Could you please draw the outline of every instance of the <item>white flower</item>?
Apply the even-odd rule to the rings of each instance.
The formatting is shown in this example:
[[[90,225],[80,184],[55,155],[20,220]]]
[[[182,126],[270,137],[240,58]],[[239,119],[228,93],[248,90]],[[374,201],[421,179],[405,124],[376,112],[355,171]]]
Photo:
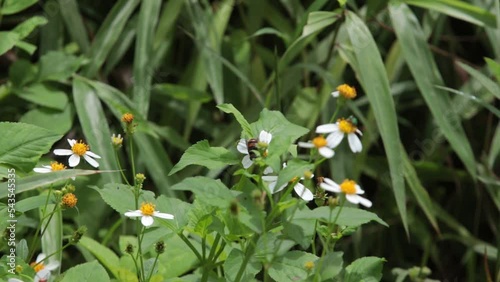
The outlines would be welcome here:
[[[332,180],[328,178],[324,178],[324,182],[320,184],[320,187],[325,190],[336,193],[343,193],[346,195],[346,199],[350,202],[354,204],[361,204],[367,207],[371,207],[373,202],[358,195],[364,194],[364,192],[361,188],[356,182],[352,180],[346,179],[339,185]]]
[[[36,273],[35,277],[34,278],[34,282],[41,282],[48,281],[50,277],[52,271],[58,268],[60,264],[56,261],[52,261],[46,265],[42,262],[46,259],[46,255],[44,253],[40,253],[37,257],[35,263],[31,264]]]
[[[35,168],[32,170],[38,173],[49,173],[49,172],[65,170],[66,168],[66,166],[61,163],[57,162],[51,162],[51,164],[49,165],[44,165],[40,168]],[[77,178],[73,177],[72,176],[72,180],[74,180]]]
[[[306,142],[299,142],[298,145],[299,147],[308,148],[317,148],[319,153],[324,157],[326,158],[330,158],[334,156],[334,151],[331,149],[334,147],[332,142],[322,136],[317,136],[319,137],[315,137],[312,141]]]
[[[311,201],[314,197],[312,192],[309,189],[299,182],[297,182],[294,187],[294,190],[296,194],[300,196],[303,200],[307,201]],[[274,176],[264,175],[263,177],[262,175],[262,180],[268,183],[269,189],[273,195],[274,194],[282,190],[289,184],[287,183],[286,183],[276,189],[277,179],[278,181],[278,176]],[[263,173],[269,172],[269,171],[266,167],[266,169]],[[284,169],[286,167],[286,163],[284,163],[283,165]],[[304,180],[304,176],[299,179]],[[292,179],[291,182],[296,180],[297,179]],[[270,173],[272,173],[272,169],[271,168]],[[311,177],[313,176],[312,174]]]
[[[67,149],[58,149],[54,150],[54,155],[66,156],[70,155],[68,162],[70,167],[74,167],[78,165],[80,161],[80,157],[82,157],[92,166],[96,168],[99,167],[99,163],[92,158],[100,159],[100,156],[90,151],[90,147],[86,144],[81,141],[77,142],[76,140],[72,139],[67,139],[71,147],[71,150]]]
[[[165,219],[173,219],[174,215],[166,213],[161,213],[157,211],[155,211],[155,205],[151,203],[142,203],[140,209],[138,210],[126,212],[125,213],[124,215],[128,217],[141,217],[141,222],[145,227],[149,227],[150,226],[154,223],[154,218],[152,217],[157,217]]]
[[[238,142],[237,149],[240,153],[245,154],[244,158],[242,160],[243,167],[246,169],[250,167],[253,163],[253,159],[257,156],[252,151],[259,148],[263,148],[267,147],[270,143],[272,139],[272,134],[266,131],[262,130],[259,135],[259,140],[252,139],[246,140],[247,139],[242,139]],[[252,147],[249,149],[249,145]],[[267,153],[267,150],[264,152]]]
[[[332,145],[332,149],[339,145],[345,135],[347,135],[348,141],[350,148],[354,153],[361,152],[362,148],[362,144],[359,138],[356,134],[362,135],[361,131],[355,125],[351,118],[347,119],[339,119],[336,123],[332,124],[326,124],[318,126],[315,133],[325,134],[330,133],[327,137],[327,142]]]

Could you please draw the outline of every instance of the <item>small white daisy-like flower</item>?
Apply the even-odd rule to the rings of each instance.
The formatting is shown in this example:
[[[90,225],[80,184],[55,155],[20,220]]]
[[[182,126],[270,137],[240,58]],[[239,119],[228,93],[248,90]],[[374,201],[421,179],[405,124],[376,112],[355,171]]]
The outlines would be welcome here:
[[[308,148],[317,148],[319,153],[324,157],[326,158],[330,158],[334,156],[334,151],[331,149],[334,147],[332,142],[322,136],[316,136],[312,141],[306,142],[299,142],[298,145],[299,147]]]
[[[142,203],[140,209],[138,210],[126,212],[125,213],[124,215],[128,217],[141,217],[141,222],[143,226],[147,227],[151,226],[154,222],[154,218],[152,217],[156,217],[166,219],[174,219],[174,215],[166,213],[161,213],[155,210],[155,205],[151,203]]]
[[[46,255],[44,253],[40,253],[37,257],[35,262],[31,263],[31,267],[35,270],[36,274],[34,278],[34,282],[45,282],[49,280],[52,271],[58,268],[59,267],[59,263],[55,261],[51,262],[46,265],[42,261],[46,259]]]
[[[346,199],[350,202],[354,204],[360,204],[369,208],[372,206],[372,202],[369,200],[358,195],[364,194],[364,192],[361,188],[356,182],[352,180],[346,179],[339,185],[332,180],[328,178],[324,178],[320,186],[324,190],[336,193],[343,193],[346,195]]]
[[[242,138],[238,143],[237,149],[240,153],[245,154],[244,158],[242,160],[243,167],[246,169],[250,167],[253,163],[253,159],[257,156],[251,151],[261,148],[266,148],[270,143],[272,139],[272,134],[264,130],[262,130],[259,135],[259,140],[251,139],[247,140]],[[264,152],[264,157],[267,153],[267,149]]]
[[[263,175],[265,176],[262,176],[262,180],[268,183],[269,190],[270,190],[272,194],[274,194],[283,190],[289,184],[287,183],[286,183],[281,186],[277,188],[276,187],[278,176],[267,175]],[[300,196],[303,200],[307,201],[311,201],[314,197],[312,192],[300,182],[297,182],[294,187],[294,190],[296,194]],[[297,180],[296,177],[289,182],[293,182]],[[284,169],[286,167],[286,163],[284,163],[283,165]],[[304,180],[304,176],[299,179]],[[265,174],[266,172],[267,168],[264,172]],[[272,168],[271,170],[270,174],[271,172],[272,174]],[[311,177],[313,176],[312,174]]]
[[[340,96],[346,99],[348,99],[350,100],[355,98],[357,94],[355,88],[350,86],[346,84],[341,84],[343,85],[338,86],[336,90],[338,90],[333,92],[332,91],[331,95],[336,98]]]
[[[67,167],[63,164],[58,162],[53,161],[50,165],[44,165],[40,168],[35,168],[32,170],[38,173],[49,173],[49,172],[65,170],[66,168]],[[72,180],[74,180],[77,178],[73,177],[72,176]]]
[[[96,168],[99,167],[99,163],[92,158],[100,159],[100,156],[90,151],[90,147],[86,144],[81,141],[77,142],[76,140],[72,139],[68,139],[68,143],[69,143],[72,149],[58,149],[54,150],[54,155],[66,156],[70,155],[68,162],[70,167],[76,167],[80,162],[80,158],[82,157],[92,166]]]
[[[316,130],[317,133],[326,134],[330,133],[327,137],[328,143],[332,145],[332,149],[338,146],[344,137],[344,135],[347,135],[348,142],[351,150],[353,153],[362,152],[362,144],[359,138],[356,134],[362,135],[361,131],[357,127],[354,121],[353,123],[354,118],[349,118],[347,119],[339,119],[336,123],[330,124],[326,124],[318,126]]]

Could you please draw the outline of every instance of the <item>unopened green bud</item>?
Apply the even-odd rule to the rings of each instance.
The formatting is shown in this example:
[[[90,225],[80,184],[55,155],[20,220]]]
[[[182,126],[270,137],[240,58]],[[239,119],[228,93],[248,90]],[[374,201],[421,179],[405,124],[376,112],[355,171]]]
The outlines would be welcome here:
[[[240,211],[239,204],[238,206],[238,201],[237,199],[233,199],[230,204],[230,208],[229,206],[230,211],[233,216],[238,216]]]
[[[140,173],[137,173],[135,176],[136,180],[138,184],[143,184],[143,182],[144,182],[146,178],[144,174]]]
[[[130,243],[128,243],[125,249],[125,252],[129,254],[132,254],[134,250],[132,249],[134,249],[132,244]]]
[[[155,250],[157,254],[162,254],[165,250],[165,245],[164,241],[158,241],[155,245]]]
[[[87,227],[85,226],[81,226],[74,232],[70,240],[70,243],[73,244],[77,244],[83,236],[87,231]]]

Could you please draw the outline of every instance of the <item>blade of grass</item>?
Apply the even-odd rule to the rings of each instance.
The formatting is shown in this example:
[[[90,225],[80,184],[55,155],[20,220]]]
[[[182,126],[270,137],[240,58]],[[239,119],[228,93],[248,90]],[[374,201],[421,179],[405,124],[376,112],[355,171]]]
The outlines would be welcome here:
[[[463,63],[459,62],[458,63],[459,65],[482,85],[492,94],[498,99],[500,99],[500,86],[495,82],[482,73],[475,69]]]
[[[400,139],[394,102],[390,93],[390,89],[386,71],[376,44],[370,32],[367,27],[358,16],[351,12],[347,13],[346,26],[356,59],[358,67],[361,62],[363,66],[358,68],[358,76],[372,107],[384,146],[388,160],[390,171],[390,177],[392,181],[392,187],[400,215],[407,234],[409,236],[408,226],[405,191],[403,164],[402,154],[400,146]]]
[[[62,10],[64,10],[61,15],[66,25],[66,27],[70,36],[79,46],[82,53],[87,53],[90,47],[90,44],[86,29],[81,15],[78,8],[78,3],[74,0],[59,0],[59,5]]]
[[[467,93],[450,88],[446,87],[438,86],[436,86],[436,88],[444,90],[467,98],[475,103],[479,104],[480,105],[488,110],[499,118],[500,118],[500,110],[493,106],[483,101],[477,97]]]
[[[57,262],[59,263],[59,267],[55,270],[53,270],[53,274],[57,275],[61,272],[62,258],[62,253],[61,249],[63,244],[63,233],[62,212],[60,208],[56,209],[56,204],[48,204],[45,211],[43,211],[41,206],[39,209],[40,218],[42,218],[54,210],[54,216],[48,217],[40,223],[42,227],[41,232],[45,231],[40,238],[41,244],[42,253],[46,254],[47,256],[56,253],[47,259],[44,263]],[[49,217],[51,222],[48,222]]]
[[[422,30],[417,19],[408,6],[404,4],[398,5],[391,5],[389,11],[398,38],[402,47],[403,55],[424,99],[429,107],[437,125],[451,145],[466,167],[469,173],[474,177],[476,176],[476,169],[474,156],[468,140],[462,127],[457,113],[452,104],[448,95],[444,93],[440,93],[435,86],[444,84]]]
[[[133,91],[133,100],[139,113],[145,118],[147,117],[150,99],[151,83],[154,71],[150,64],[153,51],[154,30],[158,20],[160,10],[161,2],[160,0],[151,0],[147,1],[142,1],[136,30],[137,36],[135,48],[133,71],[134,82]]]

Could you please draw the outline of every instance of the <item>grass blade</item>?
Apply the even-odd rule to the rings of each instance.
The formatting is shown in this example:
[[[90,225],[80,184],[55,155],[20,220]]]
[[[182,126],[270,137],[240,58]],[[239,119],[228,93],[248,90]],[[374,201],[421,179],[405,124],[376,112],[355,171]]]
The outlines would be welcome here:
[[[83,20],[78,8],[78,3],[74,0],[59,0],[60,8],[64,10],[64,11],[61,15],[66,25],[68,32],[71,37],[79,46],[83,54],[89,52],[90,44],[89,39],[87,33]]]

